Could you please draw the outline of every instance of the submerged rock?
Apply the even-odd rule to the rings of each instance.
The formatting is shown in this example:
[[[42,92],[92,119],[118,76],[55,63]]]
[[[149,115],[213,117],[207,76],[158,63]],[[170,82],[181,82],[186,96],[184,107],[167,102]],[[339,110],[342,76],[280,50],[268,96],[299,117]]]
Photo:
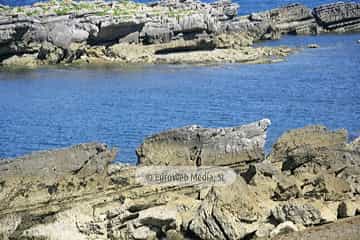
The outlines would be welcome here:
[[[320,48],[320,45],[316,44],[310,44],[306,47],[311,48]]]

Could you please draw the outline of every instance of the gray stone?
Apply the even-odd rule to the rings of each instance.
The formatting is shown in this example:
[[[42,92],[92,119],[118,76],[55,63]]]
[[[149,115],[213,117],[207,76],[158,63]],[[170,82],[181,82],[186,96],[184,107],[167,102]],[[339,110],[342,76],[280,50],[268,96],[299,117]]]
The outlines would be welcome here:
[[[140,37],[140,33],[136,31],[136,32],[131,33],[119,39],[119,43],[123,43],[138,44],[139,42]]]
[[[134,238],[132,239],[139,240],[147,240],[156,239],[156,232],[151,230],[149,227],[145,226],[143,226],[136,228],[132,228],[132,229],[129,234]]]
[[[50,151],[45,151],[37,152],[17,158],[4,160],[0,162],[0,179],[6,179],[10,177],[42,176],[50,178],[76,174],[87,176],[97,173],[97,174],[106,173],[105,170],[109,163],[114,160],[116,153],[116,149],[109,149],[105,144],[93,143],[86,144],[82,144],[67,148]]]
[[[306,47],[311,48],[320,48],[320,45],[316,44],[310,44]]]
[[[289,202],[287,203],[281,204],[273,209],[272,212],[273,217],[278,221],[282,223],[288,221],[290,221],[296,224],[301,224],[305,226],[309,226],[319,224],[321,221],[321,215],[320,211],[311,205],[309,204],[302,204]]]
[[[294,232],[295,232],[299,231],[295,224],[294,223],[290,221],[287,221],[282,223],[277,226],[276,227],[276,228],[271,231],[270,236],[272,238],[278,235],[283,234]]]
[[[350,2],[345,3],[343,2],[333,3],[324,5],[314,8],[313,13],[320,25],[329,30],[334,31],[344,32],[353,31],[358,31],[360,28],[360,3]]]
[[[231,185],[226,187],[213,188],[212,190],[202,202],[188,228],[191,233],[201,239],[240,239],[250,234],[255,233],[259,226],[257,222],[260,216],[261,200],[257,199],[254,194],[248,187],[244,181],[239,177],[236,182]]]
[[[140,37],[142,38],[144,43],[148,44],[161,43],[166,43],[171,41],[173,34],[173,33],[167,26],[163,26],[155,23],[147,23],[141,31],[140,33]]]
[[[187,165],[191,166],[212,165],[226,165],[235,166],[243,163],[260,161],[264,159],[264,146],[266,135],[266,130],[271,120],[265,119],[260,121],[239,127],[229,128],[217,128],[219,129],[204,128],[195,125],[171,130],[154,135],[146,139],[142,145],[137,150],[138,164],[143,165]]]
[[[292,130],[282,135],[274,145],[269,158],[272,162],[283,162],[283,170],[293,170],[307,163],[314,162],[327,168],[333,167],[335,169],[340,168],[346,164],[346,153],[344,156],[344,151],[338,150],[346,148],[347,134],[346,130],[330,131],[322,126],[310,126],[300,129]],[[339,161],[335,161],[336,158]]]

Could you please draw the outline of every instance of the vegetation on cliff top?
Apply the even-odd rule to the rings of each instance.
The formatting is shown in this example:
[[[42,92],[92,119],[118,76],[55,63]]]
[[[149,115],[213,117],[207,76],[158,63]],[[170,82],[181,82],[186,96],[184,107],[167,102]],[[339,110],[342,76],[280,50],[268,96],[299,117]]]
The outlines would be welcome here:
[[[16,15],[39,16],[56,14],[57,15],[80,14],[91,13],[100,16],[104,16],[108,15],[111,16],[128,18],[129,17],[141,15],[146,16],[159,16],[178,17],[190,15],[195,12],[191,10],[187,10],[173,9],[169,7],[155,6],[157,7],[150,7],[144,4],[135,2],[128,0],[119,0],[111,2],[97,1],[90,2],[86,1],[58,0],[51,0],[48,2],[40,2],[36,3],[31,6],[20,6],[16,7],[0,6],[0,14],[5,15]]]

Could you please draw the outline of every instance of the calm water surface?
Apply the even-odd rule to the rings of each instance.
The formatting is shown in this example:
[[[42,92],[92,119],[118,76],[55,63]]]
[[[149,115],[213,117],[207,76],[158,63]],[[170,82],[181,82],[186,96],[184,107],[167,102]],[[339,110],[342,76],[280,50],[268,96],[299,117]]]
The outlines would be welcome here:
[[[279,41],[261,43],[267,45],[288,45],[301,48],[309,43],[318,43],[322,47],[318,49],[304,49],[281,63],[261,65],[225,65],[201,67],[187,66],[154,66],[135,69],[103,68],[94,69],[58,68],[46,68],[29,71],[0,72],[0,158],[17,156],[36,150],[56,148],[91,141],[99,141],[120,148],[119,161],[133,163],[137,160],[134,151],[146,136],[167,129],[192,124],[198,124],[208,127],[219,127],[239,125],[269,117],[273,123],[269,130],[267,148],[269,149],[277,137],[286,130],[311,124],[324,124],[333,129],[344,127],[348,129],[352,137],[360,135],[360,44],[356,43],[360,36],[360,35],[325,35],[317,37],[287,37]]]

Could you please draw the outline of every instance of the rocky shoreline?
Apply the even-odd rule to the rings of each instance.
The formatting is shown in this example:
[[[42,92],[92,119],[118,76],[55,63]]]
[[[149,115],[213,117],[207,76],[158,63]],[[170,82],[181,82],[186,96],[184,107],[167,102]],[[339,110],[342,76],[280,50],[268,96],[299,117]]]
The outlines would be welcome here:
[[[221,62],[262,63],[278,61],[295,51],[285,47],[274,48],[252,47],[253,43],[260,40],[277,39],[284,34],[318,34],[332,32],[340,33],[349,32],[360,32],[360,4],[351,2],[323,5],[312,9],[300,4],[293,4],[275,9],[243,16],[238,15],[239,5],[226,0],[210,3],[205,3],[194,0],[163,0],[148,4],[137,3],[129,1],[105,2],[100,1],[88,2],[58,1],[54,0],[46,3],[37,3],[32,6],[18,7],[0,6],[0,61],[2,66],[23,66],[32,67],[51,64],[68,64],[72,63],[83,64],[94,63],[145,64],[165,63],[169,64],[186,63],[217,63]]]
[[[360,138],[348,143],[346,130],[331,131],[322,126],[311,126],[286,132],[278,139],[269,155],[263,154],[269,120],[263,120],[234,128],[204,128],[195,125],[166,131],[146,138],[136,151],[139,163],[135,166],[113,163],[117,150],[98,143],[88,143],[57,150],[37,152],[18,158],[0,160],[0,239],[29,239],[38,240],[77,239],[218,239],[315,239],[342,240],[357,239],[360,234],[360,220],[355,215],[360,215]],[[236,178],[232,183],[222,186],[213,186],[193,184],[165,186],[160,184],[142,184],[136,180],[138,169],[158,166],[168,167],[171,171],[183,166],[197,168],[208,166],[212,168],[227,167],[236,173]]]

